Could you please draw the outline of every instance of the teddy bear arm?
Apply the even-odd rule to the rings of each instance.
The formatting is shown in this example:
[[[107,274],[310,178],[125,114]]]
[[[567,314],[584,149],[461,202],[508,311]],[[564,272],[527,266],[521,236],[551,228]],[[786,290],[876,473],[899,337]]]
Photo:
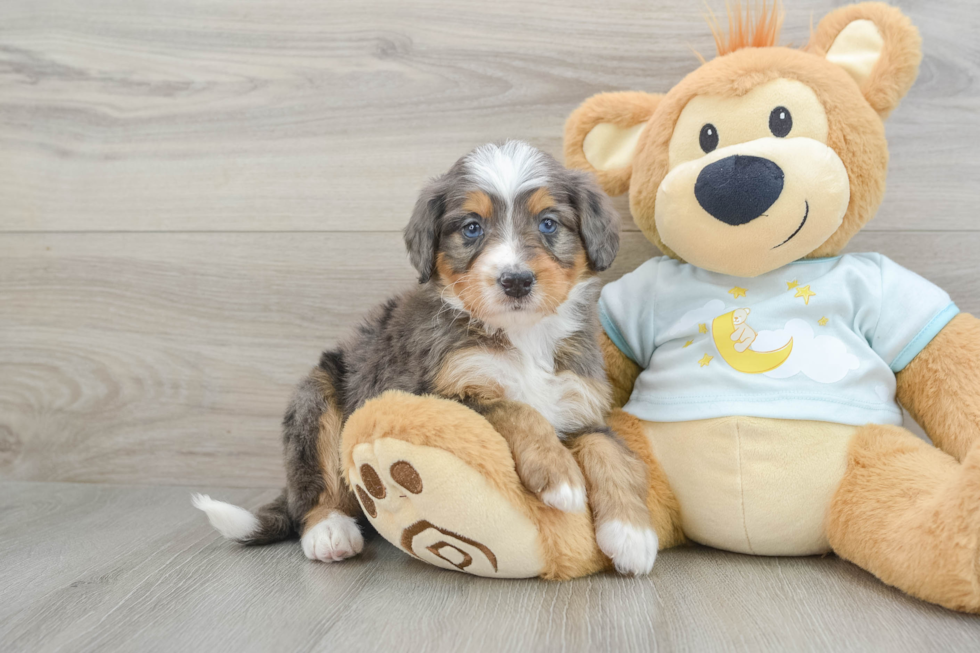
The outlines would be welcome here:
[[[634,384],[641,371],[640,367],[623,353],[612,341],[604,331],[600,334],[600,343],[608,379],[612,388],[614,407],[620,408],[627,403],[632,393]]]
[[[897,376],[897,398],[940,449],[961,460],[980,437],[980,320],[969,314],[958,314]]]

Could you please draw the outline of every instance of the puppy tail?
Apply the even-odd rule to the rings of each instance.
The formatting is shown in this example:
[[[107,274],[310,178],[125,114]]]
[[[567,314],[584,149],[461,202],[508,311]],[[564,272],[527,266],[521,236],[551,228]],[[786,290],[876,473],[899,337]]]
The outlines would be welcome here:
[[[286,494],[285,490],[275,500],[259,509],[256,514],[235,505],[211,499],[208,495],[198,494],[192,495],[192,505],[205,513],[210,523],[223,537],[248,545],[267,544],[287,539],[295,533],[295,527],[288,513]]]

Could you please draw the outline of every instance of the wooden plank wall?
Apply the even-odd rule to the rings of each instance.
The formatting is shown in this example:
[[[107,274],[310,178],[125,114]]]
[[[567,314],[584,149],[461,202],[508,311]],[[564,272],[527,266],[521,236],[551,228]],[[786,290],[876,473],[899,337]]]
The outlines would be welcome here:
[[[7,0],[0,5],[0,479],[265,487],[281,483],[278,423],[291,387],[329,344],[354,324],[365,309],[413,281],[399,234],[421,185],[472,147],[488,140],[519,137],[559,155],[563,119],[585,97],[603,90],[666,90],[697,64],[691,48],[710,56],[714,45],[696,3],[655,0],[496,1],[296,0],[274,3],[257,0],[90,0]],[[848,249],[880,251],[945,287],[964,310],[980,312],[980,13],[972,0],[898,2],[924,33],[925,55],[918,83],[887,124],[892,153],[888,196],[877,218]],[[788,0],[783,42],[802,46],[813,23],[840,1]],[[622,254],[607,278],[616,278],[656,252],[629,223]]]

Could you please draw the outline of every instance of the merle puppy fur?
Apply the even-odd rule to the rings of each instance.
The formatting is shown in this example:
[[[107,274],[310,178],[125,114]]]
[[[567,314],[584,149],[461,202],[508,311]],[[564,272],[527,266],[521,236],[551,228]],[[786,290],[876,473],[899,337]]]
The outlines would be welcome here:
[[[510,445],[521,482],[550,506],[565,511],[585,510],[588,487],[600,546],[625,573],[649,572],[651,527],[645,505],[645,469],[603,424],[611,399],[598,342],[597,300],[599,285],[595,274],[611,265],[619,246],[618,217],[608,198],[587,174],[565,169],[551,157],[520,141],[474,149],[422,191],[404,236],[410,259],[419,274],[419,285],[374,310],[347,340],[325,354],[293,396],[283,423],[287,485],[280,497],[253,516],[246,511],[202,497],[197,502],[225,535],[247,544],[268,543],[299,534],[307,557],[333,562],[357,554],[364,545],[355,519],[362,514],[356,497],[346,483],[341,470],[340,435],[345,419],[368,400],[390,389],[457,399],[485,416]],[[581,469],[566,447],[573,438]]]

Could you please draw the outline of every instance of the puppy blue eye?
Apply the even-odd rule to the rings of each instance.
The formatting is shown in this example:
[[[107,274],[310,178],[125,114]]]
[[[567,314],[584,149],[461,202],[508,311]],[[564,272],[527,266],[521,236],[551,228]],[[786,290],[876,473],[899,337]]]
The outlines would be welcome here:
[[[544,218],[539,224],[539,231],[544,234],[552,234],[556,232],[558,227],[558,224],[556,220],[549,218]]]
[[[463,234],[467,238],[473,239],[478,237],[483,234],[483,229],[480,224],[473,222],[465,225],[462,229]]]

